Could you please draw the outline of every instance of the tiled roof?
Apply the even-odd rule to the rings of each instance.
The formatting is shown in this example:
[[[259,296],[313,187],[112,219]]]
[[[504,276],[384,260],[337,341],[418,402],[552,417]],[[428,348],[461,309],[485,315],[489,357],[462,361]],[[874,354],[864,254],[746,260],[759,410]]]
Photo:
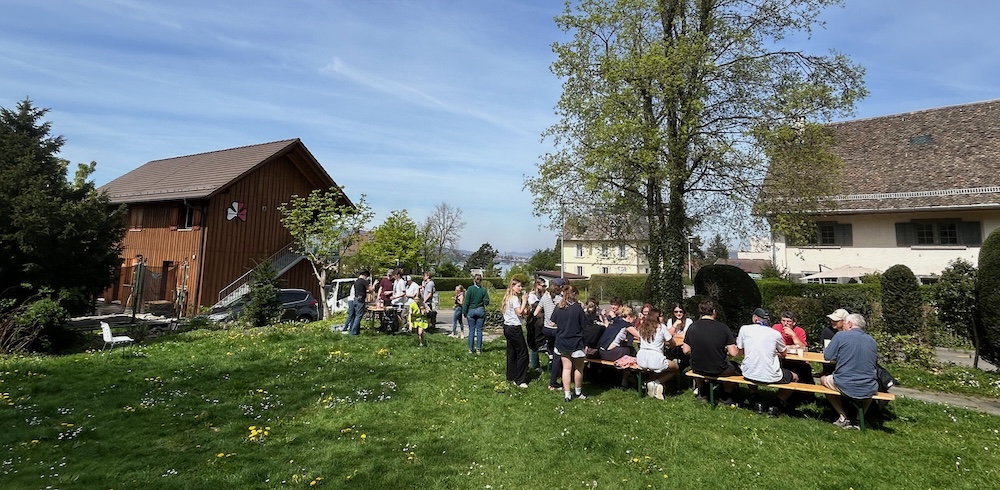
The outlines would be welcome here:
[[[101,190],[107,191],[113,204],[139,202],[205,198],[209,196],[268,160],[292,150],[297,145],[309,154],[299,139],[285,140],[210,152],[151,161],[102,186]],[[320,171],[329,177],[320,166]],[[316,160],[309,155],[309,160]]]
[[[834,150],[844,161],[842,190],[843,194],[832,198],[833,209],[840,213],[906,211],[963,208],[1000,207],[1000,100],[980,102],[830,124],[835,140]]]

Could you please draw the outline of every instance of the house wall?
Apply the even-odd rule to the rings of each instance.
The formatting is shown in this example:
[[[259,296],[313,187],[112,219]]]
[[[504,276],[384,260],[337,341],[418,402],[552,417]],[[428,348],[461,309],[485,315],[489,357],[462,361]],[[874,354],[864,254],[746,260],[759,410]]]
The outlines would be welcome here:
[[[645,257],[637,251],[634,245],[626,245],[624,257],[619,256],[618,242],[591,240],[573,240],[567,239],[562,242],[563,271],[588,276],[596,274],[643,274],[648,273],[648,262]],[[578,256],[578,243],[582,248],[582,255]],[[607,246],[607,253],[602,249]]]
[[[292,241],[290,234],[280,223],[279,205],[289,200],[292,195],[306,195],[315,188],[292,162],[293,154],[286,154],[252,171],[215,195],[208,204],[205,222],[206,236],[204,255],[205,265],[199,304],[206,306],[217,303],[219,291]],[[318,285],[312,275],[308,265],[300,263],[290,274],[282,277],[284,287],[308,289],[318,298]],[[228,211],[234,202],[243,203],[246,213],[246,221],[237,218],[228,219]]]
[[[197,253],[201,232],[199,225],[188,229],[183,229],[183,201],[128,204],[130,225],[123,240],[122,261],[116,285],[104,295],[107,300],[119,300],[125,306],[133,295],[134,274],[138,256],[142,256],[148,275],[142,298],[143,302],[156,300],[175,301],[183,282],[192,291],[199,260]],[[186,258],[188,265],[186,283],[184,276],[185,270],[183,266]]]
[[[842,224],[848,223],[852,225],[853,244],[849,246],[789,246],[779,236],[774,243],[774,257],[776,266],[793,274],[805,275],[820,272],[820,263],[824,269],[846,266],[861,266],[883,271],[896,264],[903,264],[909,267],[915,275],[928,277],[938,275],[955,259],[961,258],[977,265],[980,246],[897,246],[895,223],[918,219],[957,219],[981,222],[983,241],[994,230],[1000,227],[1000,210],[979,211],[900,213],[838,216],[819,219],[816,221],[835,221]]]

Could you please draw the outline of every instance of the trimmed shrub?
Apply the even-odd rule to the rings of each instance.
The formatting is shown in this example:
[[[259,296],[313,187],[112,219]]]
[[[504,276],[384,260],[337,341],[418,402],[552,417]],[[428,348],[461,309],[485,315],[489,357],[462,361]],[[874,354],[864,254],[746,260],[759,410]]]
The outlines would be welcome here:
[[[891,363],[923,369],[928,369],[934,366],[936,362],[935,356],[931,349],[917,341],[912,335],[892,334],[887,332],[871,331],[867,332],[877,341],[879,359],[880,363]]]
[[[777,324],[780,320],[780,316],[783,311],[790,311],[796,315],[798,325],[805,330],[807,342],[814,347],[821,346],[821,334],[823,330],[830,322],[826,315],[828,313],[819,299],[788,296],[783,296],[774,299],[767,307],[770,311],[772,324]]]
[[[890,333],[901,334],[911,334],[919,330],[922,318],[920,310],[922,299],[918,281],[910,268],[900,263],[891,267],[883,273],[881,288],[882,317],[886,331]]]
[[[275,323],[282,317],[283,309],[278,294],[280,288],[272,263],[268,261],[264,261],[256,266],[251,273],[249,284],[248,301],[244,308],[242,320],[252,327],[261,327]]]
[[[995,364],[1000,362],[1000,229],[993,231],[982,244],[978,260],[979,270],[976,282],[976,295],[979,318],[980,356]]]
[[[763,304],[770,305],[779,297],[795,297],[814,298],[821,301],[823,310],[828,314],[839,308],[843,308],[853,313],[860,313],[871,321],[880,293],[877,284],[811,284],[795,283],[771,279],[758,281],[758,285],[761,292]]]
[[[750,321],[753,310],[762,305],[761,294],[755,281],[746,273],[737,267],[731,265],[717,264],[702,267],[694,277],[695,294],[708,296],[718,301],[725,313],[725,323],[735,331],[742,325]]]
[[[589,278],[589,286],[590,294],[599,298],[603,302],[607,302],[613,297],[617,296],[626,302],[643,301],[646,282],[649,275],[643,274],[595,274]],[[571,282],[580,289],[582,289],[575,280]]]

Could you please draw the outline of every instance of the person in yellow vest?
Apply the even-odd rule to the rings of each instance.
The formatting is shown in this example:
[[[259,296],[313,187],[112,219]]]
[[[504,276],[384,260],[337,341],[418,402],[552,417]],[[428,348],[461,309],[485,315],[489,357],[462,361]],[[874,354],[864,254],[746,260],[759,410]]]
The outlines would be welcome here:
[[[425,347],[424,338],[424,330],[428,327],[428,322],[426,316],[428,309],[422,298],[418,296],[415,301],[410,301],[409,303],[410,323],[412,328],[416,330],[418,339],[418,347]]]

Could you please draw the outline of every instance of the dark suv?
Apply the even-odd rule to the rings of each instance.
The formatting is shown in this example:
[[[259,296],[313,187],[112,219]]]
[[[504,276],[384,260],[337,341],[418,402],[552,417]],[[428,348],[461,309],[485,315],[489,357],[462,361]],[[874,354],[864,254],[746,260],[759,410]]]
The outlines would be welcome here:
[[[309,291],[301,289],[281,289],[278,293],[278,298],[285,310],[281,320],[314,321],[319,320],[318,307],[318,302]],[[228,307],[213,309],[208,318],[213,321],[230,321],[238,319],[242,314],[243,308],[250,297],[244,296]]]

